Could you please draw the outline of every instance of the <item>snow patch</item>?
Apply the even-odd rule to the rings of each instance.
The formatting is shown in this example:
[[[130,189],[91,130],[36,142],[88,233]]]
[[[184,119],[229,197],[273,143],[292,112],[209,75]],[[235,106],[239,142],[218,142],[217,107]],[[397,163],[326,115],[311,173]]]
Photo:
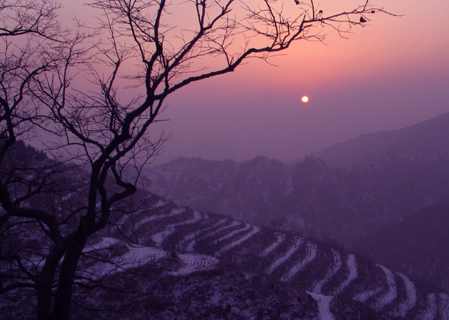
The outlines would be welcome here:
[[[218,257],[224,253],[225,252],[247,240],[255,234],[259,232],[260,232],[261,229],[259,227],[255,226],[252,227],[253,230],[237,240],[225,246],[215,253],[215,256],[219,256]],[[240,231],[244,229],[239,230]]]
[[[178,255],[182,262],[183,262],[184,266],[174,272],[167,273],[175,276],[179,276],[188,275],[194,272],[201,271],[209,270],[214,268],[219,260],[214,257],[209,256],[200,254],[180,254]]]
[[[241,224],[243,224],[241,222],[237,221],[233,221],[230,225],[224,226],[218,229],[205,234],[197,239],[194,239],[187,244],[186,250],[189,252],[193,252],[194,250],[194,243],[199,240],[205,239],[209,237],[211,237],[218,234],[219,232],[232,228]]]
[[[281,243],[285,241],[286,237],[286,235],[282,233],[275,233],[276,238],[277,238],[275,242],[274,242],[261,253],[261,257],[265,257],[277,247]]]
[[[157,247],[161,247],[162,243],[166,237],[173,233],[177,227],[184,225],[196,223],[200,220],[201,220],[201,215],[196,210],[194,213],[194,217],[191,219],[186,220],[176,223],[167,225],[165,230],[156,234],[152,235],[152,240],[155,242]]]
[[[354,295],[353,299],[360,302],[365,302],[369,299],[374,296],[378,293],[382,291],[382,287],[378,287],[371,290],[365,291],[361,293]]]
[[[292,279],[294,275],[300,271],[309,263],[316,257],[317,253],[316,245],[312,243],[308,243],[307,248],[307,254],[305,258],[296,264],[283,276],[281,280],[284,281],[288,282]]]
[[[193,250],[193,244],[190,244],[194,238],[199,236],[199,233],[205,233],[210,230],[212,230],[219,226],[219,225],[223,224],[227,221],[226,217],[225,219],[222,219],[213,225],[212,226],[201,229],[199,229],[192,233],[190,233],[184,236],[184,238],[180,241],[179,246],[182,247],[187,247],[190,245],[191,247],[192,252]],[[187,242],[187,246],[186,244]]]
[[[331,296],[327,296],[320,294],[312,292],[307,291],[308,294],[313,297],[313,298],[317,303],[318,305],[319,319],[324,320],[335,320],[334,316],[333,315],[330,310],[331,303],[333,299],[333,297]]]
[[[341,267],[342,263],[341,257],[339,253],[337,251],[333,250],[332,250],[333,259],[332,264],[327,273],[325,277],[326,278],[321,279],[314,287],[312,291],[316,293],[321,293],[322,288],[324,284],[328,282],[332,276],[336,274]]]
[[[376,265],[379,267],[384,271],[386,278],[387,283],[389,288],[385,295],[379,299],[378,306],[379,304],[379,310],[380,310],[385,306],[393,302],[397,297],[397,289],[395,280],[392,271],[385,267],[380,265]]]
[[[409,310],[413,308],[416,304],[417,300],[416,290],[415,286],[410,280],[407,276],[401,273],[397,273],[403,280],[405,285],[407,294],[406,301],[400,305],[400,316],[405,317],[408,311]]]
[[[171,210],[170,213],[165,214],[153,215],[146,217],[140,220],[138,224],[137,223],[135,227],[136,229],[139,227],[144,224],[152,221],[161,219],[166,218],[172,217],[180,214],[186,211],[185,208],[175,208]]]
[[[349,274],[347,279],[342,283],[340,285],[335,291],[335,295],[341,294],[346,287],[358,276],[357,265],[355,256],[353,254],[349,254],[348,257],[347,261],[347,265],[349,270]]]
[[[266,274],[270,274],[280,265],[289,259],[295,251],[299,249],[303,241],[300,237],[292,247],[281,257],[279,258],[270,265],[266,270]]]

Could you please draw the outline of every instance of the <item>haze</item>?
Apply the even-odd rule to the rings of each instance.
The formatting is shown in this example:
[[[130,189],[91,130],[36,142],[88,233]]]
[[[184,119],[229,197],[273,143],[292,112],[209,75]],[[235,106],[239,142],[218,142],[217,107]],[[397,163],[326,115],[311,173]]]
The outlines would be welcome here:
[[[171,136],[155,163],[162,163],[181,156],[217,160],[232,158],[239,162],[261,155],[285,161],[297,160],[306,155],[364,133],[405,127],[449,111],[447,85],[449,81],[449,40],[446,32],[449,28],[449,3],[441,0],[429,2],[415,1],[382,1],[373,3],[403,17],[395,17],[379,14],[372,15],[365,28],[355,27],[345,40],[327,28],[328,36],[325,43],[304,41],[296,43],[285,55],[269,59],[270,65],[262,61],[253,60],[229,74],[191,85],[175,93],[167,102],[167,108],[160,117],[166,120],[153,128],[155,135],[159,129]],[[75,3],[66,3],[63,15],[72,14],[80,16],[87,8]],[[328,1],[320,1],[320,8],[330,11],[335,4]],[[305,94],[311,99],[307,104],[301,103],[301,98]],[[348,0],[341,4],[344,8],[351,7],[353,2]]]
[[[286,55],[269,60],[274,66],[255,60],[237,69],[234,73],[192,85],[174,95],[162,117],[171,121],[161,123],[165,133],[172,135],[156,163],[160,163],[182,156],[217,160],[228,158],[243,161],[261,155],[286,161],[296,160],[307,154],[367,132],[401,128],[449,111],[447,83],[449,83],[449,40],[446,32],[449,28],[449,3],[443,1],[422,2],[398,1],[376,1],[376,5],[405,16],[395,17],[375,14],[365,28],[355,28],[346,40],[330,32],[325,44],[317,42],[298,42]],[[308,95],[310,100],[307,104],[301,103],[302,95]],[[327,3],[322,0],[321,4],[324,9]]]

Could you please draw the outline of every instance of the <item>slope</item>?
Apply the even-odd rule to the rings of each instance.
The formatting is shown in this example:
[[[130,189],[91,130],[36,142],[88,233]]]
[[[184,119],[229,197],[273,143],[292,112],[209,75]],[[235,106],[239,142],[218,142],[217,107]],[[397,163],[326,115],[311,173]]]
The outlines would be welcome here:
[[[449,158],[449,112],[440,116],[431,119],[402,129],[365,134],[342,143],[333,146],[313,154],[314,157],[322,158],[329,164],[348,167],[355,164],[369,163],[377,161],[390,154],[397,154],[417,157],[436,158]]]
[[[437,203],[422,209],[406,217],[401,221],[395,223],[363,238],[352,244],[351,248],[357,252],[368,253],[376,260],[398,270],[405,272],[412,275],[418,279],[425,279],[430,282],[435,286],[449,289],[449,253],[446,246],[449,242],[449,235],[447,231],[449,228],[449,198]]]
[[[280,232],[210,213],[195,211],[185,207],[179,207],[156,196],[140,194],[133,202],[145,202],[133,215],[123,215],[116,223],[117,227],[90,242],[86,249],[78,271],[74,302],[74,311],[77,319],[97,318],[102,319],[211,319],[247,319],[251,318],[274,319],[357,319],[361,317],[372,319],[432,319],[435,313],[441,314],[443,319],[449,319],[447,312],[447,295],[426,290],[413,283],[407,276],[380,265],[373,264],[363,258],[321,242],[290,233]],[[19,295],[23,304],[28,295],[18,289],[15,297],[0,295],[0,318],[15,316],[21,318],[26,318],[23,313],[34,306],[30,302],[20,311],[15,306]]]

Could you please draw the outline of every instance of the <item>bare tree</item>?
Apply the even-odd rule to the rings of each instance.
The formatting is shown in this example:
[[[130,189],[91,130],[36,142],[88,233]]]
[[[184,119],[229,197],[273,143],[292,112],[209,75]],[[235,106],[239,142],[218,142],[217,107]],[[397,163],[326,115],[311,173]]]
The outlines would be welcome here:
[[[324,40],[323,27],[330,27],[343,36],[354,26],[363,25],[376,12],[387,13],[384,9],[373,7],[369,1],[350,10],[327,15],[313,2],[261,0],[256,3],[230,0],[192,0],[170,4],[165,0],[94,0],[89,5],[97,12],[101,26],[88,36],[77,29],[70,33],[60,27],[56,19],[57,5],[49,0],[1,0],[0,5],[0,36],[3,43],[0,61],[1,91],[0,137],[1,141],[0,158],[3,167],[0,188],[2,242],[1,261],[9,262],[8,284],[2,284],[0,291],[5,292],[24,287],[37,291],[37,319],[67,319],[80,260],[88,239],[107,225],[117,205],[136,192],[136,184],[143,166],[159,152],[165,137],[149,135],[150,129],[159,119],[167,97],[189,84],[231,72],[250,58],[265,59],[289,48],[293,42],[301,40]],[[50,152],[61,156],[58,160],[48,160],[15,167],[8,162],[7,155],[19,137],[33,138],[30,132],[41,133],[51,145]],[[55,206],[55,194],[63,188],[60,179],[73,160],[84,166],[85,178],[72,182],[76,195],[68,191],[61,195],[63,206]],[[21,235],[15,241],[21,244],[30,242],[31,230],[37,230],[43,249],[33,252],[34,258],[25,255],[29,248],[24,245],[5,250],[11,235]],[[33,200],[47,194],[47,205]],[[76,197],[76,201],[67,202],[69,197]]]

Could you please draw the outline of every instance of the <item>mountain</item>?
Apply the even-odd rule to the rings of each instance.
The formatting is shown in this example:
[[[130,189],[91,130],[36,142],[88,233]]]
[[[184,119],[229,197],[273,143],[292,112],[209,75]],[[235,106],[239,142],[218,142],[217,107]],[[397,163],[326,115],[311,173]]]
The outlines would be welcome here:
[[[425,279],[438,286],[445,288],[449,288],[449,254],[448,250],[449,236],[448,232],[449,228],[449,198],[434,204],[426,207],[406,217],[402,220],[392,224],[367,236],[360,239],[351,245],[352,249],[358,252],[363,252],[368,253],[374,259],[379,262],[412,275],[418,279]]]
[[[72,314],[75,319],[312,319],[332,320],[363,319],[449,319],[449,298],[447,294],[421,287],[404,274],[327,244],[292,233],[280,232],[220,215],[202,212],[178,206],[159,197],[141,192],[122,206],[134,214],[117,215],[111,228],[98,235],[87,244],[77,270]],[[27,318],[35,306],[26,288],[0,295],[0,319]]]
[[[320,235],[346,243],[351,242],[404,217],[412,212],[449,196],[449,159],[420,158],[391,154],[376,162],[349,168],[331,166],[319,159],[309,158],[290,166],[283,165],[280,161],[259,157],[247,162],[237,163],[231,160],[220,161],[180,158],[166,164],[149,168],[146,174],[150,182],[149,191],[182,205],[201,210],[221,213],[231,217],[266,226],[280,225],[292,231],[313,234],[318,230]]]
[[[250,221],[261,221],[263,215],[259,213],[272,205],[291,191],[289,183],[289,168],[283,165],[280,161],[269,159],[265,157],[257,157],[250,161],[238,163],[233,160],[215,161],[181,157],[165,164],[149,168],[145,173],[146,177],[150,180],[149,191],[182,205],[187,206],[200,210],[224,213],[238,219],[246,219]]]
[[[449,157],[449,112],[440,116],[431,119],[402,129],[365,134],[315,153],[312,156],[323,159],[330,164],[347,167],[359,164],[375,162],[391,154],[396,154],[410,157],[448,159]]]

